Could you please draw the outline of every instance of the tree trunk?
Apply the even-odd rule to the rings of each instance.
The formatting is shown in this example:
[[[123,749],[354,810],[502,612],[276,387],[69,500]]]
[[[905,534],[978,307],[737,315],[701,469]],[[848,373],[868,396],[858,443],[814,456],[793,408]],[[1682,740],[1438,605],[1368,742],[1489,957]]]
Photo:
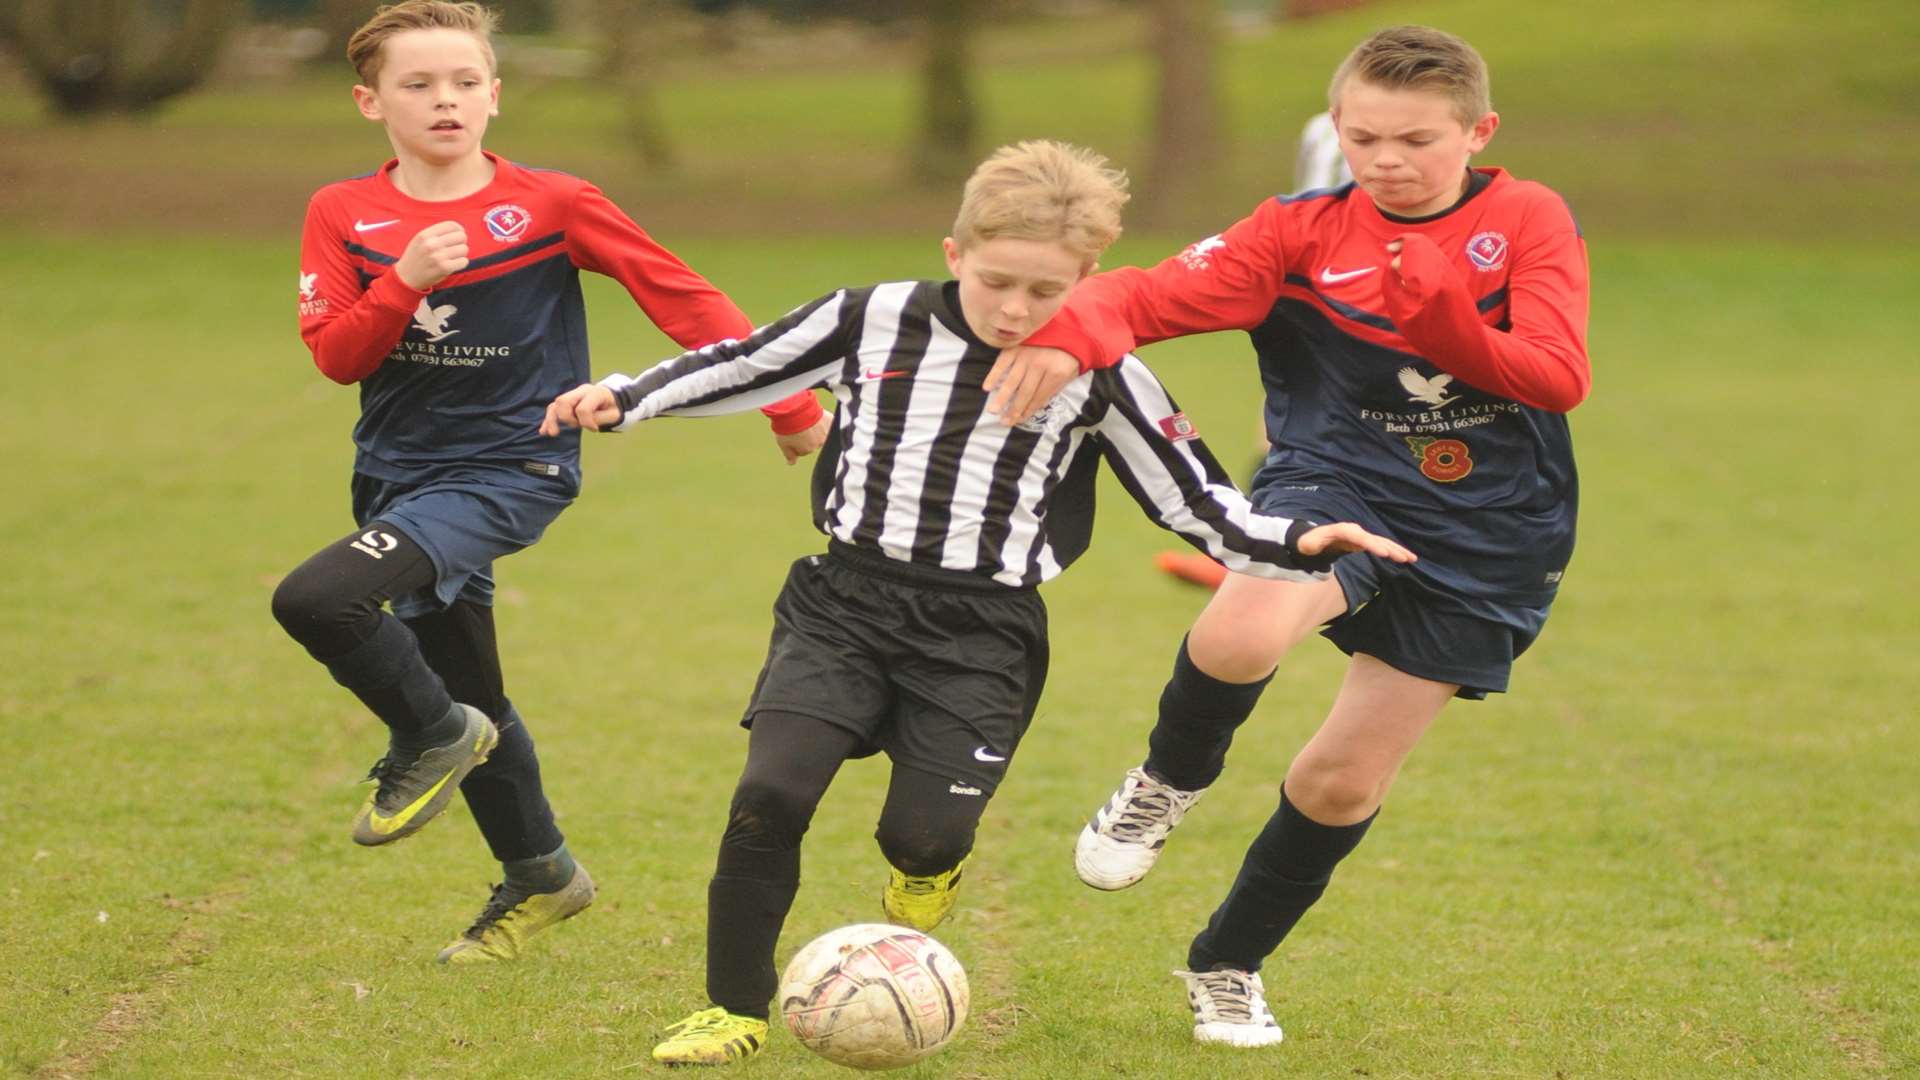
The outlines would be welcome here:
[[[95,0],[86,4],[50,0],[17,0],[0,8],[10,22],[3,28],[57,113],[77,117],[107,112],[143,112],[199,84],[210,73],[227,33],[246,17],[245,0],[180,0],[177,19],[162,19],[145,0]]]
[[[1220,97],[1217,84],[1219,29],[1218,14],[1213,0],[1151,0],[1150,47],[1156,61],[1158,82],[1148,169],[1149,184],[1142,201],[1148,223],[1163,226],[1187,225],[1199,216],[1199,201],[1209,187],[1208,178],[1220,171],[1222,150]]]
[[[931,187],[945,186],[968,175],[974,163],[974,143],[978,127],[976,106],[971,86],[971,35],[978,16],[978,0],[922,0],[924,15],[922,20],[921,125],[911,152],[911,175],[916,182]]]
[[[656,50],[666,46],[657,37],[665,7],[663,0],[599,0],[600,22],[606,40],[601,69],[604,80],[620,96],[627,135],[645,169],[656,173],[671,172],[676,163],[673,147],[647,71],[649,45]]]

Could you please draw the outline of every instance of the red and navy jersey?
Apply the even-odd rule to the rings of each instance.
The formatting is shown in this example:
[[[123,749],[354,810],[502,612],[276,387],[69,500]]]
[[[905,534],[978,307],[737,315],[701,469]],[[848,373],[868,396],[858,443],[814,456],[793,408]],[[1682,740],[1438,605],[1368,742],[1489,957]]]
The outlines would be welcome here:
[[[395,162],[370,175],[329,184],[312,196],[304,226],[299,284],[300,331],[321,371],[336,382],[361,384],[361,414],[355,426],[356,470],[388,481],[416,481],[443,467],[476,461],[578,469],[578,432],[548,439],[536,431],[551,399],[591,378],[580,269],[615,277],[661,330],[687,349],[748,334],[753,325],[725,295],[652,239],[590,183],[562,173],[521,167],[488,153],[496,174],[485,188],[461,200],[419,201],[399,192],[388,176]],[[465,227],[470,264],[423,294],[391,271],[413,235],[426,227],[450,219]],[[805,395],[764,410],[783,434],[804,429],[821,415],[817,402]]]
[[[1137,345],[1193,333],[1233,329],[1248,331],[1259,356],[1272,454],[1295,476],[1323,477],[1362,499],[1422,559],[1409,570],[1455,595],[1521,602],[1550,599],[1572,552],[1578,481],[1565,413],[1585,398],[1591,381],[1587,354],[1588,274],[1584,241],[1561,198],[1544,186],[1486,168],[1473,178],[1469,197],[1442,214],[1411,220],[1389,218],[1355,185],[1268,200],[1250,216],[1154,267],[1117,269],[1082,282],[1063,311],[1028,343],[1063,348],[1095,367],[1114,362]],[[1402,269],[1393,271],[1387,244],[1401,241]]]

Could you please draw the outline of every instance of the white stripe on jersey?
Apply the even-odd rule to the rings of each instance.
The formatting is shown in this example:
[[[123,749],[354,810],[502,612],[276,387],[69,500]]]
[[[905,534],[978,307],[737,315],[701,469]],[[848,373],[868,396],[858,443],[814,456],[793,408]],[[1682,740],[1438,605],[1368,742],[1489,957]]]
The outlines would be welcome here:
[[[1021,584],[1026,578],[1029,564],[1034,561],[1034,547],[1041,544],[1038,562],[1042,580],[1057,574],[1060,568],[1045,540],[1042,518],[1036,512],[1054,474],[1051,465],[1063,433],[1070,435],[1070,450],[1078,451],[1086,430],[1076,427],[1067,433],[1065,419],[1077,416],[1091,394],[1093,382],[1092,375],[1083,373],[1064,388],[1046,408],[1041,438],[1024,463],[1017,487],[1018,496],[1010,518],[1011,529],[999,555],[1000,568],[993,576],[1007,584]],[[1070,452],[1059,460],[1062,470],[1073,459]]]
[[[938,441],[948,407],[955,391],[960,364],[969,346],[936,319],[928,319],[929,342],[911,377],[911,392],[904,426],[887,479],[886,507],[878,544],[889,557],[905,561],[911,558],[921,514],[921,497],[930,461]]]
[[[845,431],[838,480],[833,497],[840,499],[837,509],[830,504],[830,534],[844,540],[852,536],[865,511],[865,485],[877,438],[879,412],[877,400],[865,400],[858,404],[851,430]],[[884,367],[898,340],[902,314],[915,289],[914,283],[906,282],[875,286],[868,301],[858,355],[853,358],[856,373],[863,362]],[[844,382],[834,389],[843,409],[854,403],[855,391]],[[877,399],[879,394],[861,396]]]

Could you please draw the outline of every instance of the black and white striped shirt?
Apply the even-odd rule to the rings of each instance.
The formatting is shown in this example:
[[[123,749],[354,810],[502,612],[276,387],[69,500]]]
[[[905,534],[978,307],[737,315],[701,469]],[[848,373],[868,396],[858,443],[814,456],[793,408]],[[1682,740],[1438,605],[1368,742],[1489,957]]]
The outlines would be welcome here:
[[[832,539],[916,565],[974,574],[1014,588],[1035,585],[1056,575],[1085,549],[1091,534],[1095,472],[1101,455],[1152,519],[1236,571],[1293,581],[1324,578],[1328,560],[1299,556],[1291,546],[1312,524],[1258,514],[1207,450],[1157,378],[1135,357],[1076,378],[1039,413],[1018,427],[1003,426],[980,386],[999,352],[970,333],[959,310],[956,282],[904,282],[841,290],[795,310],[740,341],[726,340],[662,363],[636,377],[615,374],[601,381],[614,392],[626,416],[614,431],[659,415],[705,416],[751,409],[811,387],[827,386],[838,400],[835,434],[816,469],[815,522]]]

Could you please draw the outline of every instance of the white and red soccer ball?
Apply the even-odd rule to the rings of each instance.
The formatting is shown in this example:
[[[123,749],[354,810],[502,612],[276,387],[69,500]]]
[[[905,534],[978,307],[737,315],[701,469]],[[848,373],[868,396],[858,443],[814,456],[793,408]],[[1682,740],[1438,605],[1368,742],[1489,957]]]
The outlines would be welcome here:
[[[966,973],[950,951],[926,934],[895,924],[857,924],[830,931],[803,947],[786,967],[778,997],[789,1030],[803,1044],[834,1063],[864,1069],[887,1069],[914,1063],[941,1049],[958,1033],[968,1013],[970,994]]]

